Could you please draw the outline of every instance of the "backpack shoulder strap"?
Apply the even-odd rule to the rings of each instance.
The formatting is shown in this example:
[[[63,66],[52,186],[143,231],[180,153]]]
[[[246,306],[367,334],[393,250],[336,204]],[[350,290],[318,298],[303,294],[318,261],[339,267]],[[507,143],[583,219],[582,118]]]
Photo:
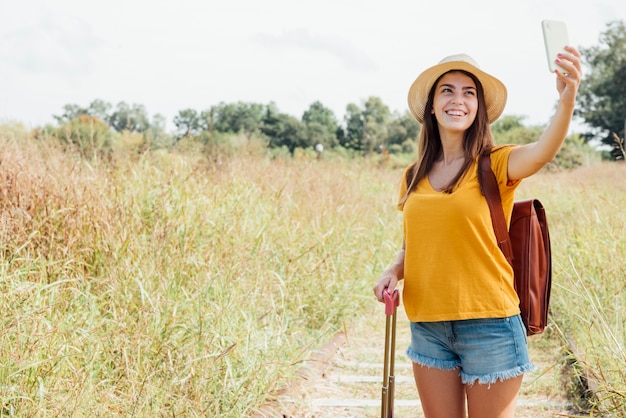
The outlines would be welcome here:
[[[479,159],[478,178],[482,194],[486,197],[487,202],[489,206],[492,222],[498,245],[511,265],[513,258],[513,252],[502,205],[501,198],[496,178],[491,167],[490,151],[480,155]]]

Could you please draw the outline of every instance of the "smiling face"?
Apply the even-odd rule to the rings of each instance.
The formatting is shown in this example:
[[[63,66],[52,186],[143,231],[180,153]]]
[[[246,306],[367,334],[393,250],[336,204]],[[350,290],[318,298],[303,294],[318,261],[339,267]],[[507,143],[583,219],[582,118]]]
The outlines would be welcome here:
[[[478,108],[477,88],[473,79],[462,72],[454,71],[444,74],[437,84],[434,91],[434,96],[433,107],[431,111],[436,117],[440,132],[446,131],[455,132],[465,132],[472,124],[476,116]]]

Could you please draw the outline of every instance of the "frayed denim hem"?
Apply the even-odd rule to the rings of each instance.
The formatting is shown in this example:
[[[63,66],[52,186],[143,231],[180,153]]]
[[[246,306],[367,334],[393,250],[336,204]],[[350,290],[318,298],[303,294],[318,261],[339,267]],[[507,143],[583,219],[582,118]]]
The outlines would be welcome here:
[[[407,357],[413,362],[426,367],[430,368],[434,368],[442,370],[453,370],[461,366],[458,361],[449,361],[434,359],[420,355],[409,348],[407,348],[406,353]]]
[[[465,373],[462,370],[460,373],[463,384],[472,385],[476,383],[489,385],[495,383],[499,380],[502,381],[520,376],[526,373],[536,370],[535,364],[528,363],[521,366],[516,367],[503,372],[499,372],[485,375],[472,375]]]

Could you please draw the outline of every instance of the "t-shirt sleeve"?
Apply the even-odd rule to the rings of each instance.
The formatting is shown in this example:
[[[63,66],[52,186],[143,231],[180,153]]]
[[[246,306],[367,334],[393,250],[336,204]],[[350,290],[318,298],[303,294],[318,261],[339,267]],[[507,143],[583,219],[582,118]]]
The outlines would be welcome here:
[[[405,170],[402,177],[401,182],[399,186],[399,193],[397,202],[398,202],[396,207],[399,211],[403,211],[404,207],[401,203],[406,193],[408,188],[408,184],[407,177],[409,173],[410,167],[410,166],[405,169]]]
[[[504,188],[511,187],[514,189],[520,184],[521,180],[509,181],[508,178],[508,160],[512,150],[518,146],[515,145],[507,145],[503,146],[495,147],[491,155],[491,163],[492,169],[496,176],[501,192]]]
[[[515,196],[515,191],[522,181],[523,180],[508,181],[508,162],[511,151],[518,145],[507,145],[495,147],[491,155],[491,163],[492,169],[496,176],[501,196],[502,203],[508,218],[510,218],[510,214],[512,209]]]

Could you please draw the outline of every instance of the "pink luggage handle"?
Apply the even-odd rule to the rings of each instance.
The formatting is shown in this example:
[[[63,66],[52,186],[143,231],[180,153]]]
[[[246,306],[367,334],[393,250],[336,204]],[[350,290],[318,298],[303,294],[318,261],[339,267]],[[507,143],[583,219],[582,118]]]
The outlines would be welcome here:
[[[383,297],[385,304],[385,315],[393,315],[394,311],[394,307],[399,307],[399,296],[397,288],[392,293],[386,287],[383,291]]]

